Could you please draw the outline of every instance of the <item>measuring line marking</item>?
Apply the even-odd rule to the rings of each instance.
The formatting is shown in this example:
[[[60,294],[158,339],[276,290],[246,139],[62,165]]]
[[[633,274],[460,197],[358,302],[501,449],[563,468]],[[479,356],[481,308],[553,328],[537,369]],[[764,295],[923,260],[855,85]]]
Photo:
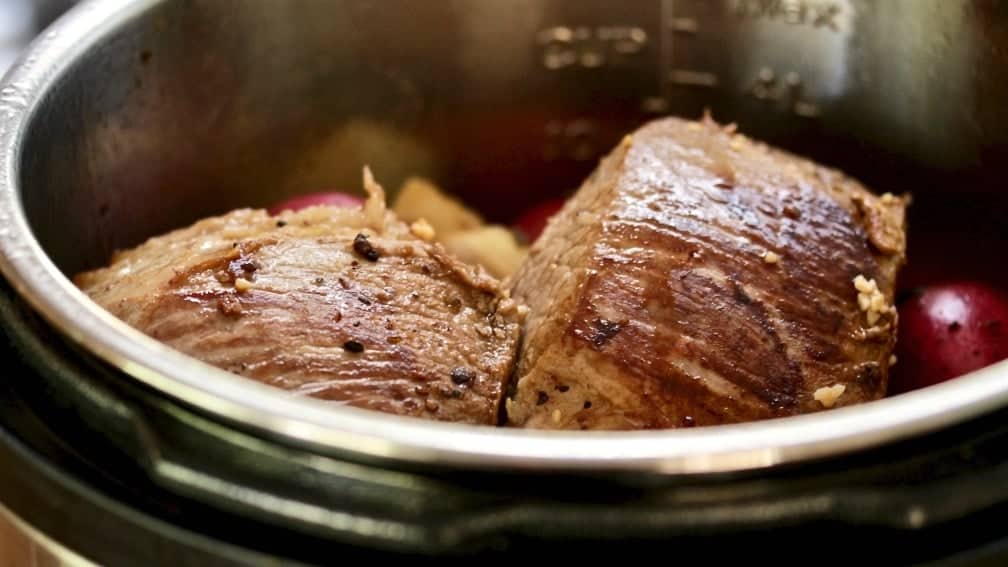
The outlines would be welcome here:
[[[686,69],[672,69],[669,74],[669,79],[672,83],[683,86],[710,88],[718,86],[719,80],[717,75],[709,72]]]

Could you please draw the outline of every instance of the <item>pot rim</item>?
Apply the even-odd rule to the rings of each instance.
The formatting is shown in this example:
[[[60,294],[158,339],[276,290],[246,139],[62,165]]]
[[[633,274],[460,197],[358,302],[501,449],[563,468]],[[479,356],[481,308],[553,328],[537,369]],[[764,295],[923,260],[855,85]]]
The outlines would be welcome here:
[[[42,100],[72,64],[110,33],[165,0],[90,0],[74,7],[33,42],[0,84],[0,270],[20,296],[60,332],[124,374],[164,394],[234,424],[319,451],[429,465],[486,469],[574,471],[624,471],[682,474],[738,472],[839,456],[942,429],[1008,405],[1008,360],[950,382],[882,400],[812,414],[755,422],[677,430],[622,432],[546,432],[436,422],[384,414],[291,395],[203,363],[170,348],[123,323],[88,298],[52,263],[30,230],[19,195],[19,163],[24,140]]]

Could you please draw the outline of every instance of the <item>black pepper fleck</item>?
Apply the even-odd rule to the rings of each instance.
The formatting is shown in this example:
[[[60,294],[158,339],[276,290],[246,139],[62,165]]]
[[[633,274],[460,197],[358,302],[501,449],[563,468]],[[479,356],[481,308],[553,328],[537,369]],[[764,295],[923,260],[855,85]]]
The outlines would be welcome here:
[[[344,289],[348,289],[349,285],[346,279],[342,277],[339,277],[338,280],[339,285]]]
[[[325,282],[324,278],[320,277],[316,277],[312,282],[316,285],[323,285]]]
[[[379,254],[370,243],[367,236],[362,233],[358,233],[354,239],[353,244],[353,250],[369,261],[374,262],[379,259]]]
[[[542,391],[538,391],[537,396],[537,400],[536,405],[539,406],[543,405],[550,399],[546,392]]]
[[[959,322],[955,321],[948,325],[948,331],[951,332],[956,332],[961,328],[961,324]]]
[[[592,402],[590,401],[585,401],[583,405],[583,408],[586,409],[590,409],[592,406]]]
[[[558,385],[556,389],[561,392],[565,392],[569,391],[570,387],[567,385]]]
[[[445,297],[445,304],[451,309],[453,313],[458,313],[461,309],[462,305],[462,301],[460,298],[452,296],[454,297]]]
[[[881,383],[881,371],[879,363],[870,362],[866,362],[859,367],[857,373],[856,378],[859,383],[871,388],[877,388]]]
[[[456,367],[451,372],[451,380],[456,384],[461,385],[472,381],[475,377],[475,373],[470,369],[462,367]]]
[[[243,254],[238,258],[229,262],[227,270],[230,282],[234,281],[238,278],[244,278],[253,282],[256,271],[260,269],[260,264],[254,259],[249,256]]]
[[[276,221],[276,227],[281,228],[285,227],[287,224],[287,222],[283,220],[280,220]]]
[[[734,289],[734,298],[741,304],[745,305],[749,305],[753,303],[753,299],[749,295],[745,293],[741,286],[735,284]]]
[[[246,258],[238,265],[242,270],[248,272],[253,272],[259,269],[259,264],[254,260],[250,258]]]
[[[344,342],[343,347],[346,351],[354,353],[359,353],[363,352],[364,348],[363,344],[357,341],[351,340]]]

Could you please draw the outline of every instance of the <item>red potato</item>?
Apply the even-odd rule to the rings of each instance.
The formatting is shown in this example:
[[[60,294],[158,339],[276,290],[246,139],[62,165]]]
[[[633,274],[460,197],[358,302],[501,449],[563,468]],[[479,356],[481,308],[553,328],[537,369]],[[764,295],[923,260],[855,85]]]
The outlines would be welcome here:
[[[520,233],[522,237],[525,241],[530,243],[535,241],[543,231],[549,219],[560,210],[565,202],[563,199],[555,199],[542,202],[528,209],[524,212],[515,220],[514,225],[515,230]]]
[[[313,206],[319,206],[323,205],[348,208],[358,208],[362,206],[364,202],[363,198],[355,195],[339,192],[321,192],[296,196],[276,204],[269,208],[268,211],[271,215],[276,215],[286,210],[296,211]]]
[[[890,393],[896,394],[949,380],[994,363],[1008,357],[1008,294],[987,284],[967,281],[934,284],[915,290],[899,306],[899,338],[896,351],[898,359],[890,383]]]

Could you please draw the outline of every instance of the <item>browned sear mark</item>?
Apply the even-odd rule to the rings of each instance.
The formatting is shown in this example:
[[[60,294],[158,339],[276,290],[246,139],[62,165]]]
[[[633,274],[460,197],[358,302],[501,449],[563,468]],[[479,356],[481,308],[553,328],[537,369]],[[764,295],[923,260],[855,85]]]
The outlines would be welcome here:
[[[602,318],[596,318],[592,323],[592,333],[587,337],[590,343],[597,348],[601,348],[620,331],[626,322],[624,321],[617,322]]]

